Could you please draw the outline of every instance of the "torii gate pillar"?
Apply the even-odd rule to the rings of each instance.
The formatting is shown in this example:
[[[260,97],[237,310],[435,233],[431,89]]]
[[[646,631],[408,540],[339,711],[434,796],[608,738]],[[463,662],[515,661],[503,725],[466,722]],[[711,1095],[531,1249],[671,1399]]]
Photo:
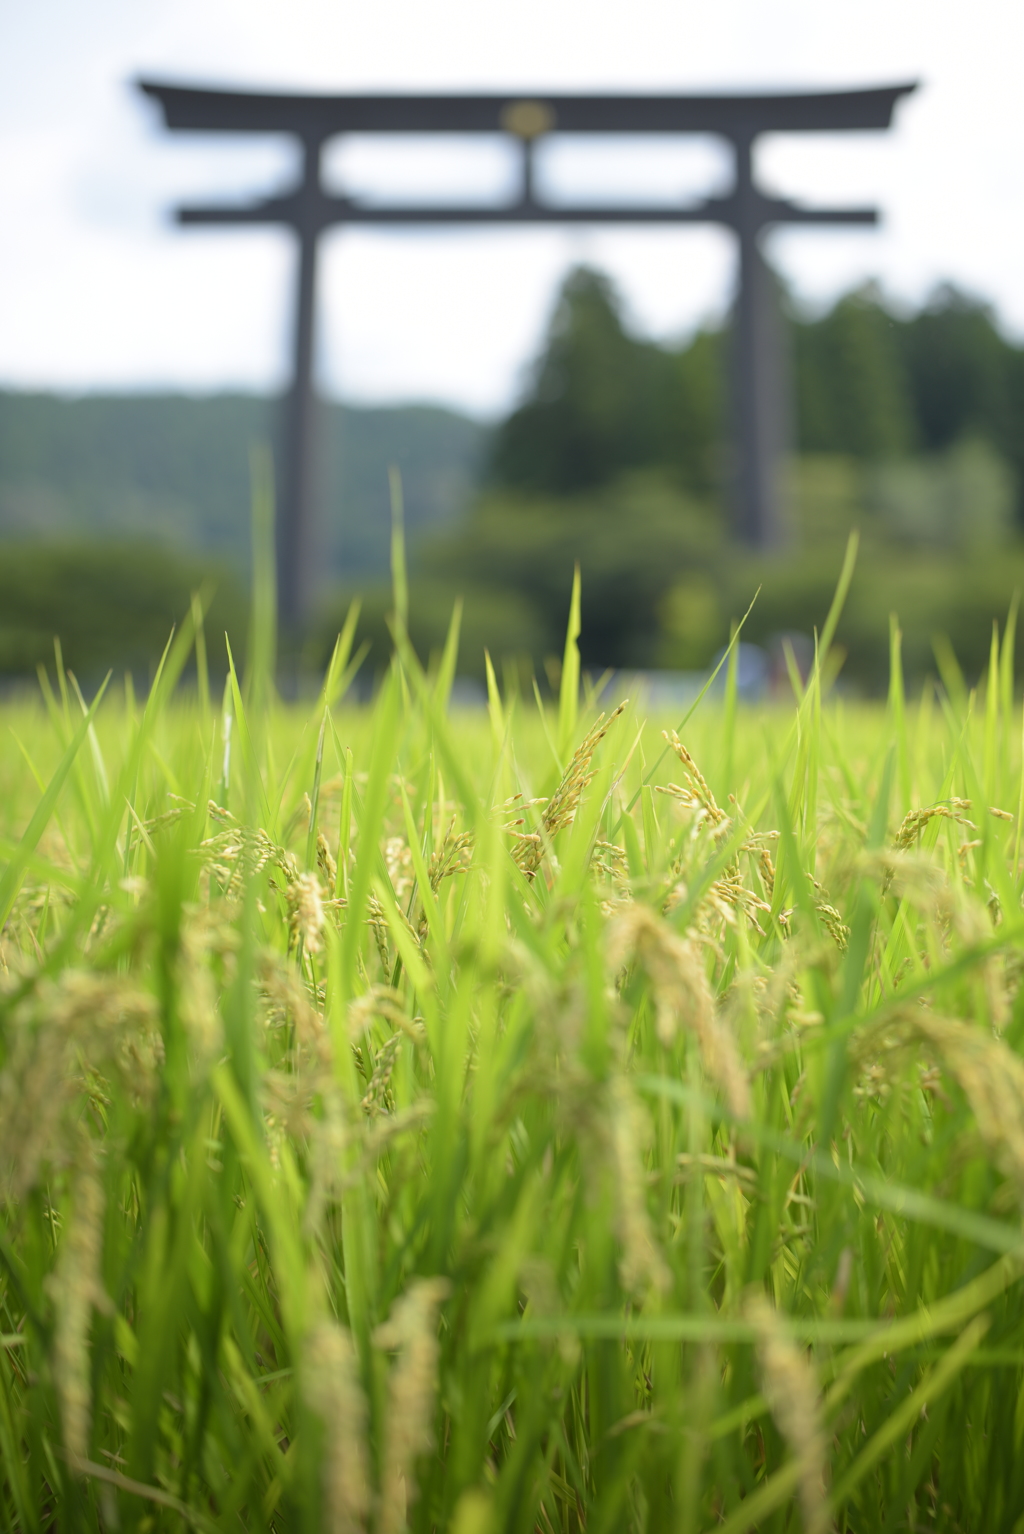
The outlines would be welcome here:
[[[786,541],[785,492],[783,478],[787,456],[792,449],[789,362],[780,310],[778,280],[765,259],[761,246],[763,219],[752,174],[752,139],[735,140],[735,203],[738,267],[730,340],[731,408],[734,420],[730,444],[729,475],[735,532],[743,542],[765,551],[777,549]]]
[[[323,226],[319,215],[321,142],[307,138],[303,143],[303,178],[296,200],[295,230],[298,237],[298,276],[294,322],[292,382],[284,406],[282,462],[277,475],[281,490],[276,521],[276,541],[279,621],[286,631],[298,631],[310,608],[315,531],[314,522],[317,428],[315,380],[315,311],[318,240]]]

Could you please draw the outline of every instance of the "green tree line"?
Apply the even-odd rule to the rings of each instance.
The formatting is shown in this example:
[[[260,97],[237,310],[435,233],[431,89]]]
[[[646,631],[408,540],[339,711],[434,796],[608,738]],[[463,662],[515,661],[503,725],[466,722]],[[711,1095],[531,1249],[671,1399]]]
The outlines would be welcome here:
[[[726,480],[728,332],[706,328],[676,348],[631,334],[615,287],[604,274],[581,267],[567,277],[521,402],[495,430],[481,494],[467,519],[419,542],[413,623],[424,651],[438,643],[454,592],[466,596],[467,653],[525,651],[533,664],[557,650],[573,563],[580,561],[584,579],[582,653],[590,666],[697,668],[707,664],[758,586],[763,589],[746,634],[777,650],[784,633],[810,634],[824,619],[845,540],[853,527],[863,534],[860,564],[841,637],[848,647],[847,676],[868,689],[882,685],[888,665],[889,613],[896,610],[905,624],[904,654],[912,678],[934,667],[934,638],[948,635],[971,673],[984,667],[993,618],[1003,622],[1015,590],[1024,586],[1024,350],[1003,336],[990,309],[946,286],[916,313],[899,313],[871,286],[847,295],[818,317],[791,311],[787,328],[795,430],[788,489],[790,540],[784,559],[759,558],[735,547],[730,537]],[[385,646],[382,597],[375,621],[370,601],[365,620]]]
[[[673,348],[630,335],[615,288],[605,274],[579,267],[565,281],[524,399],[497,430],[490,467],[496,484],[523,490],[567,494],[606,485],[627,471],[655,466],[672,471],[692,494],[706,495],[719,489],[726,418],[727,335],[724,330],[701,330],[684,345]],[[838,454],[871,461],[942,452],[966,437],[983,437],[1013,468],[1018,487],[1024,483],[1024,350],[1001,334],[990,308],[946,285],[917,313],[900,314],[870,285],[847,295],[821,316],[789,315],[790,361],[795,401],[795,450],[803,454]]]

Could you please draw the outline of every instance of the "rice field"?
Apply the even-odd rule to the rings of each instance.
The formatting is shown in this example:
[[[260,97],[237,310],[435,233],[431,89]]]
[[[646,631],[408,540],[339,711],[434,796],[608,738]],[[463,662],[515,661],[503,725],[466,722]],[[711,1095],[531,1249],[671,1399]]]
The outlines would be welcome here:
[[[1024,1059],[1021,713],[1013,677],[1014,614],[974,692],[945,655],[943,683],[905,700],[894,623],[889,703],[862,705],[837,695],[831,640],[849,576],[848,562],[809,679],[794,676],[790,703],[740,706],[734,664],[685,721],[648,718],[642,698],[597,698],[579,682],[577,586],[556,700],[491,688],[487,713],[450,711],[459,615],[444,653],[425,671],[404,638],[402,581],[396,584],[395,655],[370,707],[346,706],[354,622],[346,627],[316,701],[285,705],[272,692],[272,626],[258,621],[248,669],[211,697],[200,605],[173,638],[146,700],[112,681],[88,702],[56,659],[36,697],[4,704],[0,792],[0,1523],[4,1529],[521,1533],[1024,1530]]]

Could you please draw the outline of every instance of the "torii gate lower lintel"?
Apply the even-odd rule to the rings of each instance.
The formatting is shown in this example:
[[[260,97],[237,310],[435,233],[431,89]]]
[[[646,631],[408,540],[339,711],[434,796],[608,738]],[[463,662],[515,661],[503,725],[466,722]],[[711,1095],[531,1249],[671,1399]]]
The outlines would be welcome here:
[[[292,191],[245,206],[180,208],[177,217],[182,224],[248,225],[274,223],[291,227],[299,237],[300,257],[292,385],[288,399],[278,536],[279,611],[284,627],[296,629],[307,614],[311,594],[312,516],[313,329],[317,241],[323,231],[335,225],[646,224],[716,223],[734,230],[739,243],[739,275],[734,326],[733,385],[734,511],[736,531],[745,542],[766,550],[781,540],[780,467],[785,445],[785,413],[776,293],[759,245],[763,229],[777,224],[870,225],[879,221],[874,208],[810,208],[762,193],[754,181],[752,158],[755,139],[767,132],[883,130],[890,126],[896,102],[916,88],[915,83],[843,92],[746,95],[294,95],[195,88],[142,80],[139,88],[160,103],[168,129],[204,132],[287,133],[298,138],[303,148],[302,178]],[[511,135],[521,145],[523,173],[518,198],[499,205],[367,204],[323,191],[320,154],[326,140],[341,134],[498,134]],[[711,134],[726,138],[734,150],[735,178],[729,193],[688,205],[549,204],[537,198],[533,172],[535,145],[549,134]]]

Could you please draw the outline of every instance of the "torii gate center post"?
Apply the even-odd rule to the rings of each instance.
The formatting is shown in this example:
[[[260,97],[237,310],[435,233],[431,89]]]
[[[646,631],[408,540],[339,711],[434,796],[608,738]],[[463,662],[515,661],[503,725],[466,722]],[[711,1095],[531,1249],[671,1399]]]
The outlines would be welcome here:
[[[753,548],[772,549],[782,540],[780,465],[787,445],[787,410],[777,293],[759,244],[762,231],[776,224],[873,225],[879,220],[875,208],[810,208],[762,193],[753,180],[752,150],[760,134],[888,129],[897,102],[916,88],[916,83],[828,93],[716,95],[298,95],[195,88],[142,79],[138,87],[161,105],[167,128],[174,131],[291,134],[303,147],[302,179],[291,191],[244,206],[181,207],[176,214],[180,224],[285,224],[298,235],[300,254],[292,386],[287,400],[277,537],[279,615],[285,630],[298,631],[308,615],[313,589],[312,463],[313,329],[317,241],[333,225],[650,224],[718,223],[734,231],[739,241],[739,277],[733,322],[732,411],[733,508],[736,534]],[[320,155],[326,140],[345,134],[507,134],[521,146],[522,174],[518,197],[501,205],[367,204],[323,190]],[[538,142],[555,133],[619,135],[717,135],[733,147],[736,177],[728,193],[681,205],[552,204],[536,197],[533,158]]]

